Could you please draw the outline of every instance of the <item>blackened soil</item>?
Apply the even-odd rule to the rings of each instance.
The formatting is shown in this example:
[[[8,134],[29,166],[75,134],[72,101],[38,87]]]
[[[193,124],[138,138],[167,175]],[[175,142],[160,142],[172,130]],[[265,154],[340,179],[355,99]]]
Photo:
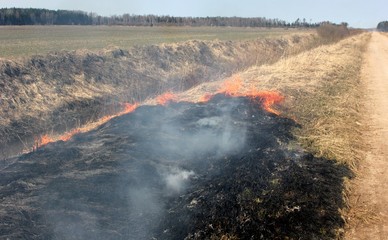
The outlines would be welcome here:
[[[1,171],[0,204],[0,238],[19,239],[220,239],[246,239],[334,239],[344,223],[338,210],[343,207],[343,178],[351,176],[348,169],[330,160],[315,158],[291,143],[292,139],[290,130],[297,125],[291,120],[274,115],[263,110],[256,102],[246,98],[234,98],[218,95],[207,103],[171,103],[167,106],[142,106],[132,113],[114,119],[94,131],[76,136],[70,141],[50,144],[34,152],[15,159],[8,159]]]

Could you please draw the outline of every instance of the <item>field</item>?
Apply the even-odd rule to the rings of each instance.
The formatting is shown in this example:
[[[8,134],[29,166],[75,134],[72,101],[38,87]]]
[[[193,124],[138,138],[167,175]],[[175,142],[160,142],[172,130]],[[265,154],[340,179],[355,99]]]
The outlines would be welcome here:
[[[130,233],[137,238],[180,239],[271,239],[341,239],[374,211],[353,205],[353,185],[348,183],[355,175],[366,154],[364,133],[367,129],[365,117],[365,86],[361,74],[363,58],[371,38],[370,32],[327,40],[311,31],[239,28],[183,28],[101,27],[40,27],[0,27],[1,33],[0,85],[1,89],[0,126],[1,187],[0,236],[14,238],[32,235],[37,238],[61,238],[126,239]],[[10,157],[22,149],[29,153]],[[360,208],[367,216],[356,214]]]
[[[87,49],[93,51],[97,51],[112,46],[127,49],[134,46],[141,46],[154,44],[180,42],[194,39],[199,40],[250,40],[258,38],[272,38],[301,32],[298,30],[243,28],[237,28],[227,27],[223,28],[201,27],[136,27],[114,26],[10,26],[2,26],[0,29],[0,58],[15,58],[48,53],[63,50],[68,50]]]

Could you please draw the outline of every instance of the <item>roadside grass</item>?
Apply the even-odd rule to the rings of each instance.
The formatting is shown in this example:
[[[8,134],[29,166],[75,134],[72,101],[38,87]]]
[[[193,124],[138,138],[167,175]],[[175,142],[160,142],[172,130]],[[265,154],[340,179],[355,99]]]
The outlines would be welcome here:
[[[282,92],[287,98],[284,108],[285,115],[293,118],[303,127],[295,129],[294,133],[298,140],[307,151],[312,152],[316,156],[335,160],[348,166],[355,170],[358,161],[363,158],[362,150],[364,145],[361,136],[363,112],[363,87],[360,77],[360,71],[362,63],[362,58],[371,34],[364,34],[345,39],[338,43],[327,46],[323,46],[300,54],[295,57],[283,60],[272,66],[266,66],[256,69],[252,69],[240,77],[247,79],[248,85],[255,85],[263,88]]]
[[[223,41],[248,40],[260,38],[277,38],[291,34],[312,33],[310,30],[282,29],[254,28],[218,27],[139,27],[117,26],[2,26],[0,29],[0,58],[12,59],[22,57],[28,57],[34,55],[42,55],[52,52],[64,50],[71,50],[86,49],[92,51],[97,51],[112,46],[124,49],[128,49],[134,46],[140,46],[164,43],[172,43],[190,40],[213,40],[217,39]]]
[[[316,155],[335,160],[341,163],[346,164],[354,171],[355,171],[360,160],[364,159],[364,151],[365,145],[362,139],[362,130],[366,127],[363,126],[364,108],[363,84],[360,77],[360,72],[363,59],[363,53],[365,52],[370,35],[364,35],[357,39],[350,39],[342,43],[343,49],[336,51],[337,55],[330,53],[333,56],[332,67],[328,67],[327,73],[321,75],[316,88],[310,92],[299,94],[292,105],[294,108],[294,114],[303,127],[295,130],[295,134],[304,147]]]

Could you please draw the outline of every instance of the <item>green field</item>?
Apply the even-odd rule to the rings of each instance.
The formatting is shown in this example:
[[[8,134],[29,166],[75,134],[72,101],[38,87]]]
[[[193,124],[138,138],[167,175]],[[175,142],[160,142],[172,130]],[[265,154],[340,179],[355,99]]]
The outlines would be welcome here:
[[[222,27],[139,27],[117,26],[4,26],[0,28],[0,58],[10,59],[63,50],[87,49],[93,51],[99,50],[111,46],[115,46],[126,49],[136,45],[142,45],[177,42],[195,39],[200,40],[244,40],[258,38],[268,38],[302,32],[301,30],[287,29],[242,28]]]

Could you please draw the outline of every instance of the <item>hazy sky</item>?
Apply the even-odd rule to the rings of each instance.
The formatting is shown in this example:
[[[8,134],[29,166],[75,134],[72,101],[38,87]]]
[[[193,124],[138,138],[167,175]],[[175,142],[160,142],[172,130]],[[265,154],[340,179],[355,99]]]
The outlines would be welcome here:
[[[292,22],[298,18],[302,19],[304,18],[309,22],[319,22],[328,20],[336,23],[347,22],[353,27],[360,27],[365,28],[376,27],[378,22],[384,20],[388,20],[388,4],[387,0],[225,0],[221,1],[211,0],[117,0],[114,1],[103,0],[0,0],[0,8],[6,7],[41,8],[53,9],[82,10],[88,12],[94,12],[103,16],[120,15],[125,13],[136,14],[150,14],[180,16],[228,16],[276,18]]]

